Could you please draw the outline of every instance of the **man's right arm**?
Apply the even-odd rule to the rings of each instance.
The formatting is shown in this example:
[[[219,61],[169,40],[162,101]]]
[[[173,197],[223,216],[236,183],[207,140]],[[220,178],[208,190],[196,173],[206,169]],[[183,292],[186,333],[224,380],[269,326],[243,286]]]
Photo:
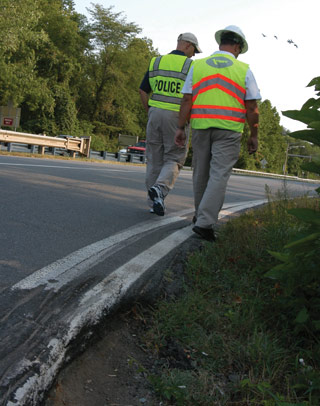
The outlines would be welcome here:
[[[186,134],[184,128],[186,124],[189,119],[192,106],[192,94],[184,94],[181,103],[179,115],[178,127],[176,131],[175,138],[175,143],[177,146],[184,147],[186,142]]]
[[[141,83],[139,90],[139,92],[142,104],[146,111],[147,113],[149,109],[148,100],[149,102],[149,94],[151,91],[151,87],[149,81],[149,71],[147,71]]]
[[[148,114],[149,107],[148,103],[149,97],[148,93],[147,93],[141,89],[139,89],[139,92],[142,104]]]
[[[257,151],[258,147],[258,136],[259,116],[259,112],[257,102],[257,100],[245,100],[245,106],[247,111],[246,115],[248,123],[250,130],[250,135],[247,144],[249,154],[251,154]]]

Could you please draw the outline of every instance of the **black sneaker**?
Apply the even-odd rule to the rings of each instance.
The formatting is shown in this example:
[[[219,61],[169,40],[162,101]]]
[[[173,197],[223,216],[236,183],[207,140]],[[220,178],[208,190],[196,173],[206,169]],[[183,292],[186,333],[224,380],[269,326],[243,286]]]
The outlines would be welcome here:
[[[194,226],[192,230],[202,238],[208,241],[212,241],[211,242],[215,241],[215,237],[214,232],[212,228],[204,228],[196,226]]]
[[[153,207],[154,213],[158,215],[159,216],[164,216],[165,212],[165,207],[164,202],[162,198],[155,198],[154,200]]]
[[[153,201],[153,207],[154,213],[158,215],[159,216],[164,216],[165,212],[165,208],[163,194],[160,187],[156,185],[153,185],[148,191],[149,198]]]
[[[164,200],[163,199],[163,195],[160,187],[156,185],[154,185],[148,190],[148,194],[151,200],[153,201],[157,198]]]

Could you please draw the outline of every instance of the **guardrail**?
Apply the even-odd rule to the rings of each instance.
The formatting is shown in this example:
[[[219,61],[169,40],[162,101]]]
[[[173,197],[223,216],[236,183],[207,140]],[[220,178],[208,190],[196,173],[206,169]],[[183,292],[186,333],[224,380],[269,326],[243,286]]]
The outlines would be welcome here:
[[[274,174],[272,173],[255,171],[233,168],[231,173],[238,174],[247,174],[255,176],[271,177],[273,178],[288,179],[302,181],[315,183],[320,182],[320,180],[301,178],[300,178],[296,176],[291,176],[278,174]]]
[[[48,147],[65,149],[71,152],[71,155],[74,157],[77,152],[80,154],[88,157],[90,153],[90,147],[91,137],[80,137],[82,138],[74,137],[49,137],[45,135],[39,135],[3,130],[0,129],[0,141],[7,143],[9,143],[9,151],[10,149],[10,144],[15,143],[33,145],[39,146],[39,153],[44,154],[45,147]]]
[[[89,157],[94,158],[95,156],[100,157],[104,160],[108,160],[111,156],[115,158],[118,162],[121,162],[123,158],[126,162],[129,162],[134,163],[136,159],[137,160],[142,163],[146,163],[146,155],[144,154],[127,153],[121,152],[120,151],[116,153],[109,153],[106,151],[92,151],[91,149]]]

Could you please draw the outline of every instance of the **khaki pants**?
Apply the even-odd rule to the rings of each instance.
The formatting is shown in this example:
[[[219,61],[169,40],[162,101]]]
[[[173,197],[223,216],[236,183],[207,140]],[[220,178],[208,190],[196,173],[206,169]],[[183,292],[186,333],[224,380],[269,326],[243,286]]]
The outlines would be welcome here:
[[[195,208],[195,215],[197,218],[196,225],[203,228],[211,228],[218,220],[218,214],[222,207],[224,201],[227,184],[233,167],[239,158],[240,148],[241,133],[236,133],[231,131],[214,128],[210,128],[205,130],[192,130],[193,164],[194,169],[193,176],[193,184]]]
[[[169,192],[173,187],[179,173],[186,159],[188,141],[185,148],[180,148],[175,145],[174,138],[178,123],[178,117],[179,113],[177,112],[151,107],[148,113],[147,136],[146,156],[147,160],[146,179],[146,187],[147,189],[156,184],[160,186],[165,198]]]

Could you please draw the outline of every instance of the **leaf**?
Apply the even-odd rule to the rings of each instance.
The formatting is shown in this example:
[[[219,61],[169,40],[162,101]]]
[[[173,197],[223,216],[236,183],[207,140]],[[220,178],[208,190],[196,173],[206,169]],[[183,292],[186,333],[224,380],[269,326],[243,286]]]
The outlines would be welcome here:
[[[308,109],[313,107],[314,108],[318,108],[320,105],[320,100],[318,99],[310,98],[312,99],[307,100],[301,108],[301,110]]]
[[[284,269],[278,266],[273,268],[264,274],[265,277],[272,279],[281,279],[283,277],[284,273]]]
[[[317,145],[320,145],[320,131],[316,130],[300,130],[298,131],[297,131],[290,133],[290,137],[307,141]]]
[[[315,86],[315,90],[318,91],[320,90],[320,76],[313,78],[307,86],[308,87]]]
[[[308,126],[310,128],[317,129],[315,130],[320,130],[320,121],[313,121],[309,123]]]
[[[306,308],[304,307],[305,308],[301,309],[297,316],[295,320],[295,322],[301,324],[306,322],[309,318],[309,314]]]
[[[300,121],[306,124],[308,124],[311,122],[316,121],[320,121],[320,111],[313,109],[304,109],[300,110],[292,110],[282,111],[282,114],[287,117],[296,120]]]
[[[320,331],[320,320],[316,320],[318,321],[313,321],[312,323],[314,326],[316,330]]]
[[[285,248],[290,248],[310,242],[319,238],[320,238],[320,232],[319,232],[308,235],[308,236],[293,242],[286,245]]]
[[[320,212],[311,209],[299,208],[297,209],[291,209],[287,210],[289,214],[290,214],[302,221],[313,224],[320,225]]]
[[[280,253],[281,252],[268,251],[270,255],[271,255],[275,258],[283,262],[287,262],[289,258],[289,255],[288,254]]]

